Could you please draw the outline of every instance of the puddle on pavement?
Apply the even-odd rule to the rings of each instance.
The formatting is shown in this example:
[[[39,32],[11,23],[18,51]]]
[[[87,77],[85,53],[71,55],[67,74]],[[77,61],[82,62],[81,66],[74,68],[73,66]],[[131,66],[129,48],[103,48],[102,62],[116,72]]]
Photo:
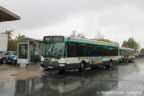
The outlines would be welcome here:
[[[19,74],[17,74],[12,74],[9,76],[15,76]]]
[[[135,73],[140,74],[140,77],[144,77],[141,73],[143,72],[138,70],[142,70],[144,67],[140,64],[139,63],[136,67],[134,64],[128,64],[126,65],[120,65],[116,66],[113,70],[87,70],[89,71],[83,73],[77,72],[71,72],[63,74],[59,74],[55,73],[56,74],[51,74],[47,73],[47,75],[28,78],[24,79],[20,79],[13,81],[6,82],[0,83],[0,96],[2,95],[7,96],[117,96],[118,93],[119,92],[123,92],[124,94],[118,96],[144,96],[142,95],[141,94],[141,90],[144,91],[143,82],[140,82],[140,80],[144,80],[144,78],[139,78],[139,82],[135,81],[138,77]],[[16,78],[19,75],[24,75],[21,73],[27,74],[28,76],[29,71],[24,71],[27,69],[23,68],[18,69],[20,70],[20,74],[16,73],[10,73],[13,74],[17,74]],[[108,95],[103,92],[115,92],[115,94],[113,95]],[[132,95],[134,94],[129,94],[133,92],[138,92],[138,94]],[[139,69],[138,69],[137,66],[143,68]],[[127,91],[129,93],[127,95],[126,93]],[[10,77],[14,77],[16,76],[12,76]],[[35,70],[36,71],[31,71],[33,72],[37,71]],[[135,74],[134,75],[134,76],[131,75]],[[128,77],[130,78],[125,78]]]
[[[36,65],[35,67],[34,65],[27,68],[16,67],[18,66],[14,65],[11,65],[3,64],[1,65],[0,66],[0,82],[8,81],[11,80],[15,80],[19,79],[28,78],[32,77],[45,75],[45,74],[41,68],[38,68],[40,67]]]

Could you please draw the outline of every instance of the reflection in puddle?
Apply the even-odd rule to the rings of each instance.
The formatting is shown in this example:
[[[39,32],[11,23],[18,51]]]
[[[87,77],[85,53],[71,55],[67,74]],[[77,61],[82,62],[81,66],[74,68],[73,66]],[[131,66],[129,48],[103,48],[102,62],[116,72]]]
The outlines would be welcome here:
[[[114,68],[114,70],[91,70],[82,74],[82,73],[75,72],[61,75],[57,74],[49,74],[46,76],[36,77],[32,78],[24,79],[13,81],[11,81],[11,85],[9,82],[0,83],[0,96],[8,96],[10,93],[11,95],[9,96],[102,96],[105,94],[99,94],[99,92],[103,91],[107,92],[113,90],[120,90],[122,89],[124,84],[126,85],[127,83],[126,84],[122,82],[122,83],[118,80],[123,80],[123,78],[125,78],[136,72],[137,72],[137,68],[134,64],[128,65],[121,65],[117,67]]]

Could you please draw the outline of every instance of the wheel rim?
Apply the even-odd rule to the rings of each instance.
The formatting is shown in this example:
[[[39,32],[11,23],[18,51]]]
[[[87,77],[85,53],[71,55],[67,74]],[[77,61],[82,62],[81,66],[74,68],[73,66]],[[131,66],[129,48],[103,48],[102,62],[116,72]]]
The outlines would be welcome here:
[[[111,68],[112,64],[110,61],[110,66]]]
[[[109,67],[112,68],[112,62],[110,62]]]
[[[81,64],[81,68],[85,67],[83,66],[85,65]]]
[[[84,71],[84,64],[82,62],[81,66],[81,70]]]

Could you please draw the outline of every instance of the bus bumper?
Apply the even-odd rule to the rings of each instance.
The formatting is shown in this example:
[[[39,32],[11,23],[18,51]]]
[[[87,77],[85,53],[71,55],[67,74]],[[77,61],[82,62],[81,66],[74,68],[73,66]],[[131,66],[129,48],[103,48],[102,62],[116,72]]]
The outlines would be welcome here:
[[[43,68],[46,69],[66,69],[66,64],[65,64],[61,63],[63,64],[56,62],[58,61],[53,62],[49,62],[45,61],[43,63]]]

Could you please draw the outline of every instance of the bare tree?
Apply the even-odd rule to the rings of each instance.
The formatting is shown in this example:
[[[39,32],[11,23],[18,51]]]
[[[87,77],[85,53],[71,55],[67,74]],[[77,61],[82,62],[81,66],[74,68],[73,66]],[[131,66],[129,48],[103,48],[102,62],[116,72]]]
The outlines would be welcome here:
[[[8,35],[8,38],[9,40],[12,39],[12,34],[13,30],[7,30],[3,33]]]
[[[85,35],[83,33],[79,33],[78,32],[77,37],[84,38],[85,38]]]
[[[104,34],[100,33],[102,32],[97,32],[97,33],[95,37],[97,39],[104,39]]]
[[[76,37],[76,31],[74,29],[70,35],[70,37]]]
[[[74,30],[73,30],[71,35],[70,33],[70,37],[74,37],[85,38],[85,35],[82,33],[78,33],[76,32],[78,31]]]

